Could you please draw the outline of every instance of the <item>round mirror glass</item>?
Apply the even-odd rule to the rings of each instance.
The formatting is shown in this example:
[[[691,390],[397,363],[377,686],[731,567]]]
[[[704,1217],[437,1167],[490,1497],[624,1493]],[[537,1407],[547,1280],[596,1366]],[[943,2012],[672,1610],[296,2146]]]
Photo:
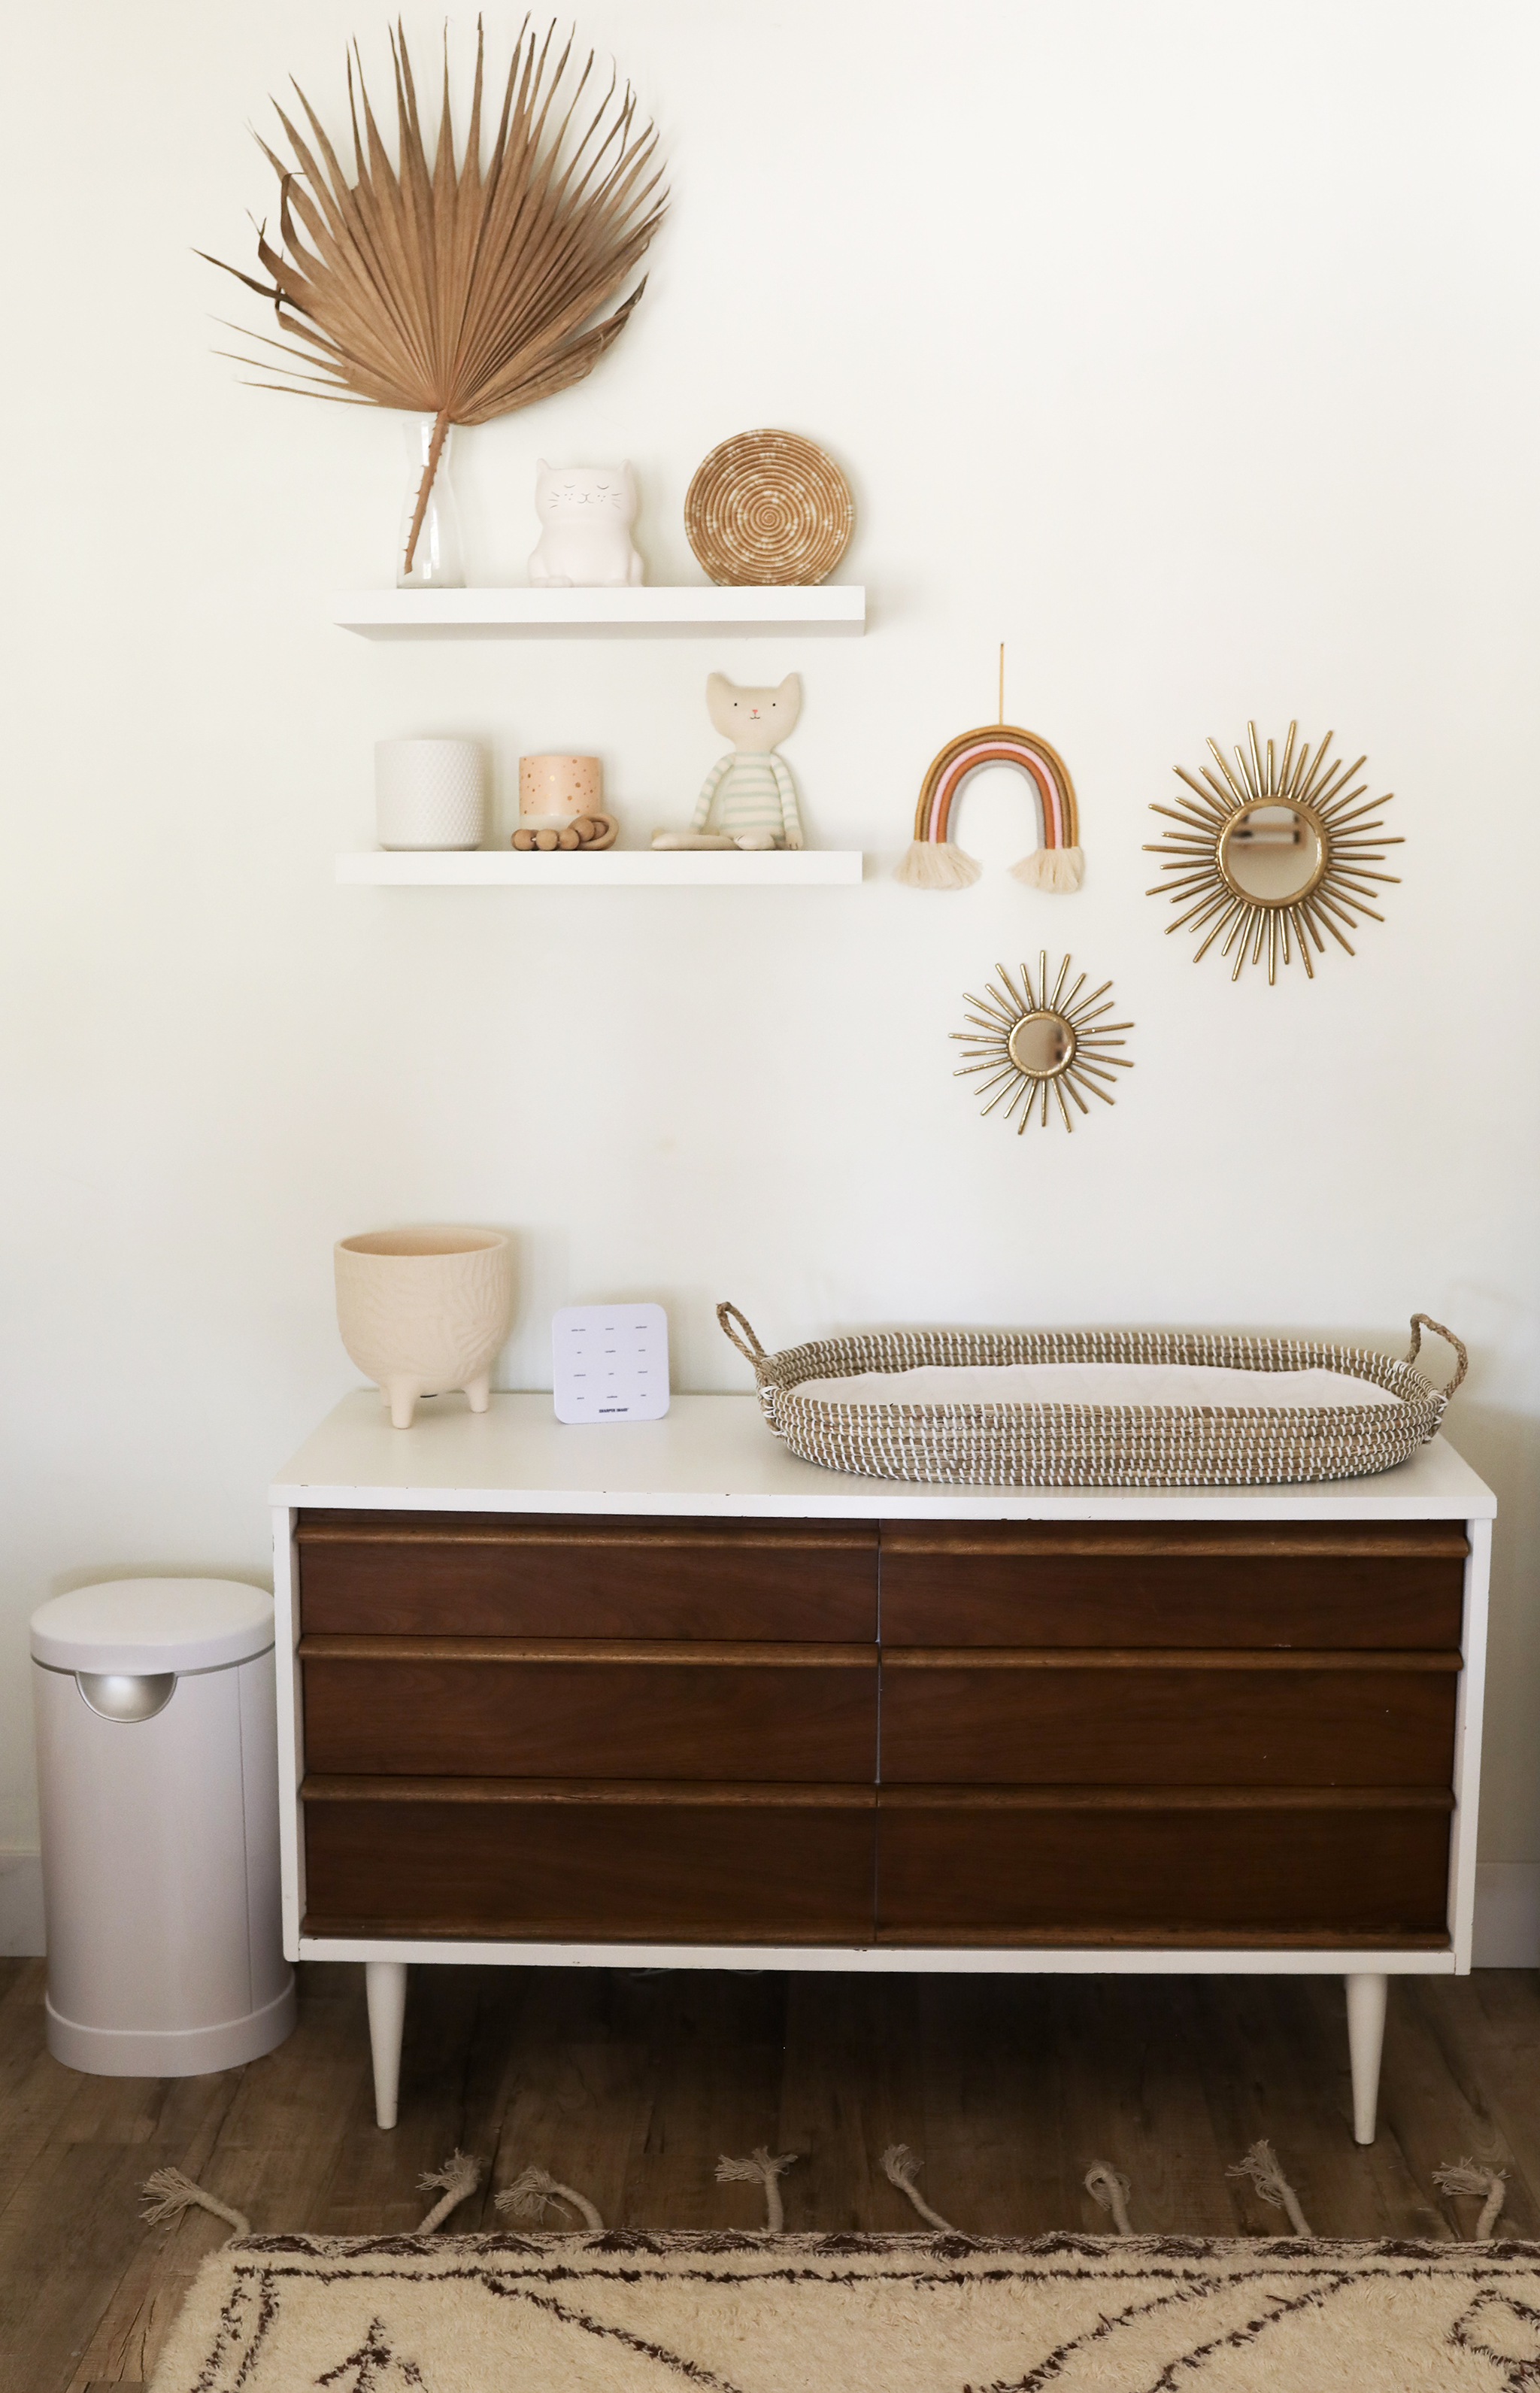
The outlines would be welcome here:
[[[1312,818],[1285,804],[1270,804],[1246,808],[1231,821],[1221,839],[1220,860],[1229,879],[1242,895],[1259,904],[1286,905],[1306,895],[1320,875],[1323,842]]]
[[[1040,1011],[1027,1014],[1014,1025],[1008,1040],[1010,1057],[1021,1072],[1041,1079],[1051,1077],[1061,1072],[1075,1055],[1076,1036],[1068,1022],[1057,1013]]]

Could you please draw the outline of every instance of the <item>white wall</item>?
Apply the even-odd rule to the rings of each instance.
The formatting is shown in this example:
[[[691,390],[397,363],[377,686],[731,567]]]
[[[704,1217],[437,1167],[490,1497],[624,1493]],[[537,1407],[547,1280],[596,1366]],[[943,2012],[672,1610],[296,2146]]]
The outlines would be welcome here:
[[[622,1289],[668,1303],[681,1386],[743,1386],[711,1305],[735,1297],[771,1343],[875,1321],[1247,1324],[1402,1343],[1414,1308],[1457,1326],[1474,1355],[1450,1429],[1502,1498],[1484,1857],[1540,1859],[1536,1604],[1536,762],[1534,11],[1400,0],[970,1],[944,12],[824,0],[596,0],[581,16],[659,116],[675,202],[633,325],[589,384],[463,439],[458,482],[475,576],[521,578],[535,459],[636,461],[652,578],[698,580],[680,522],[687,477],[712,442],[750,425],[789,425],[827,443],[855,483],[860,525],[843,572],[871,592],[864,642],[370,646],[328,625],[329,592],[388,580],[404,469],[394,419],[243,389],[212,316],[262,317],[192,249],[244,260],[272,178],[243,130],[293,72],[334,119],[350,32],[383,85],[384,25],[345,0],[274,0],[253,9],[57,0],[9,23],[5,532],[7,821],[1,857],[7,1513],[0,1618],[0,1850],[33,1841],[24,1622],[44,1593],[121,1568],[262,1573],[268,1475],[354,1377],[332,1321],[330,1245],[345,1232],[420,1217],[494,1221],[517,1231],[521,1297],[502,1384],[542,1385],[552,1306]],[[368,892],[333,886],[333,852],[370,839],[372,742],[391,732],[466,731],[494,747],[504,825],[521,749],[596,749],[633,839],[685,813],[715,751],[701,685],[715,665],[748,678],[802,670],[805,714],[790,750],[814,839],[869,852],[858,893]],[[1365,752],[1408,843],[1386,921],[1308,983],[1198,968],[1145,891],[1171,766],[1253,716]],[[1108,975],[1139,1027],[1116,1115],[1018,1142],[950,1077],[962,988],[1043,945]],[[993,712],[996,643],[1006,639],[1009,709],[1062,750],[1081,794],[1088,886],[1071,901],[1026,894],[1001,869],[1029,840],[1019,784],[977,786],[962,834],[993,869],[963,896],[917,896],[892,880],[924,765],[946,737]],[[414,7],[408,22],[425,59],[440,20]]]

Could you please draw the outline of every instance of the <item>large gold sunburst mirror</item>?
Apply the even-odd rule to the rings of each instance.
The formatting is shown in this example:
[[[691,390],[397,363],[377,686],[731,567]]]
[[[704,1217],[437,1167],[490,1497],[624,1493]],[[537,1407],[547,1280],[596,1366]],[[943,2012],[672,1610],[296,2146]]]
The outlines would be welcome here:
[[[1403,841],[1383,836],[1377,809],[1390,803],[1390,793],[1361,804],[1369,783],[1350,787],[1366,759],[1344,765],[1332,758],[1330,731],[1312,752],[1308,743],[1297,748],[1297,725],[1291,722],[1281,755],[1248,725],[1248,749],[1235,748],[1233,772],[1212,738],[1207,742],[1219,772],[1203,765],[1200,779],[1179,765],[1174,769],[1194,796],[1152,808],[1181,827],[1146,849],[1163,856],[1166,880],[1149,893],[1186,907],[1167,931],[1207,929],[1193,958],[1198,961],[1222,935],[1221,956],[1235,953],[1232,979],[1266,952],[1270,984],[1296,951],[1313,978],[1311,945],[1325,954],[1324,929],[1351,955],[1355,951],[1346,935],[1363,918],[1384,921],[1368,899],[1400,878],[1383,871],[1386,849]]]
[[[1082,998],[1087,974],[1083,973],[1065,994],[1072,960],[1066,955],[1050,994],[1047,952],[1041,952],[1036,987],[1024,962],[1019,969],[1020,989],[1003,964],[996,966],[1002,987],[987,983],[984,998],[965,993],[965,1001],[979,1010],[968,1017],[972,1028],[949,1034],[975,1059],[957,1068],[956,1077],[985,1075],[975,1094],[994,1092],[981,1110],[985,1116],[1006,1099],[1006,1120],[1021,1106],[1018,1135],[1038,1112],[1042,1128],[1049,1125],[1051,1091],[1067,1131],[1075,1128],[1065,1093],[1084,1116],[1090,1114],[1081,1091],[1114,1104],[1103,1083],[1114,1083],[1116,1068],[1132,1068],[1131,1060],[1114,1052],[1127,1043],[1118,1034],[1133,1027],[1131,1022],[1107,1023],[1101,1018],[1113,1010],[1109,981]]]

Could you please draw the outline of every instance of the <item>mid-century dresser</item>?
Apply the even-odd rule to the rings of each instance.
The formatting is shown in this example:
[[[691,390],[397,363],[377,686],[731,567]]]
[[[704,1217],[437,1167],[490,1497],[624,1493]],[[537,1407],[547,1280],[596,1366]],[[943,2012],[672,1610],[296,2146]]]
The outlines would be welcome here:
[[[1356,2137],[1372,2141],[1388,1975],[1468,1969],[1492,1495],[1442,1436],[1398,1471],[1350,1483],[1240,1491],[984,1491],[874,1482],[800,1463],[770,1434],[751,1396],[680,1396],[662,1422],[563,1428],[544,1395],[500,1396],[478,1417],[457,1395],[427,1400],[399,1432],[372,1390],[345,1399],[272,1487],[280,1674],[286,1953],[366,1964],[379,2124],[395,2124],[408,1963],[479,1961],[996,1971],[1330,1971],[1346,1977]]]

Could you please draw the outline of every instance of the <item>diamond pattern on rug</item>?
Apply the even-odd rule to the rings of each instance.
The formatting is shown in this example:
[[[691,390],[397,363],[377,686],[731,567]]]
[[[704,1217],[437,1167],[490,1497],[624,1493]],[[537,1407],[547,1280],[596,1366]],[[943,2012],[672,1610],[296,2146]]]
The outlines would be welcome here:
[[[384,2319],[373,2317],[363,2343],[317,2381],[320,2386],[338,2388],[338,2393],[385,2393],[393,2386],[425,2388],[425,2382],[416,2363],[395,2353]]]

